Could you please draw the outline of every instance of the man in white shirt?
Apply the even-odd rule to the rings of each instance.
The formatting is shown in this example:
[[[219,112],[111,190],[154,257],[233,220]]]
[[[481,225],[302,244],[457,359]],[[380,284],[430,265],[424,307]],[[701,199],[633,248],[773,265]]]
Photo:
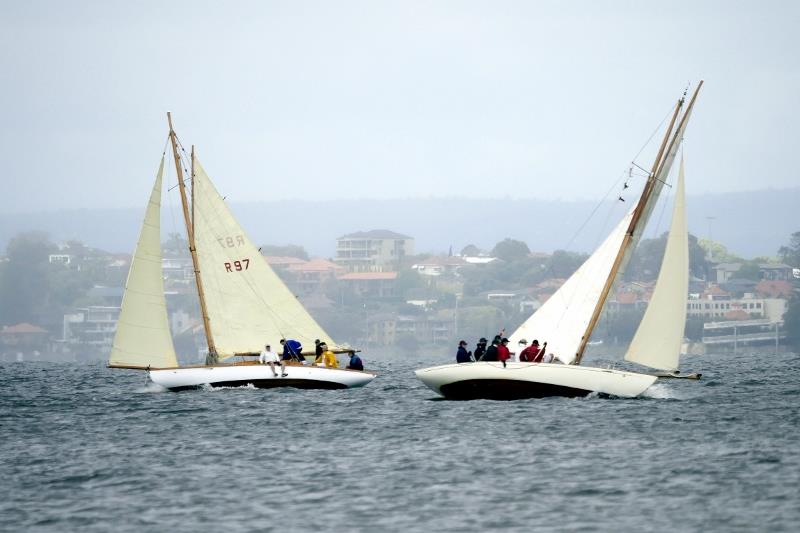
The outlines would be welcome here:
[[[285,377],[288,375],[285,370],[285,364],[279,357],[276,353],[271,351],[271,347],[267,344],[259,356],[259,360],[261,364],[268,364],[273,372],[274,377],[279,377],[275,369],[275,364],[279,363],[281,367],[281,377]]]

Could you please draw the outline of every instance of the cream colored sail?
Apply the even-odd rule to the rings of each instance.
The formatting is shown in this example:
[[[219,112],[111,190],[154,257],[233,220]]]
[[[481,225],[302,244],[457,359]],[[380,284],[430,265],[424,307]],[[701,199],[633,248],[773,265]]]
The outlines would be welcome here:
[[[619,250],[634,211],[630,210],[606,239],[573,275],[527,320],[511,335],[509,345],[515,348],[520,339],[524,338],[530,342],[534,339],[548,343],[547,352],[556,355],[562,362],[571,362],[574,358],[581,340],[581,336],[587,327]]]
[[[677,370],[681,345],[683,340],[686,317],[686,305],[689,277],[688,237],[685,208],[684,175],[683,161],[681,161],[675,196],[672,221],[661,267],[652,297],[641,322],[625,356],[626,360],[654,368],[669,370]]]
[[[108,366],[165,368],[178,366],[170,332],[163,285],[162,264],[160,240],[160,209],[164,160],[163,155],[152,191],[135,252],[133,256],[123,297],[121,310]]]
[[[265,344],[270,344],[274,351],[280,351],[279,339],[291,338],[302,342],[305,351],[312,351],[315,339],[325,340],[332,349],[338,348],[269,266],[235,219],[195,157],[193,220],[195,241],[212,335],[220,361],[237,353],[261,352]],[[263,212],[262,224],[273,228],[273,234],[277,234],[279,225],[292,222],[276,218],[274,214]]]

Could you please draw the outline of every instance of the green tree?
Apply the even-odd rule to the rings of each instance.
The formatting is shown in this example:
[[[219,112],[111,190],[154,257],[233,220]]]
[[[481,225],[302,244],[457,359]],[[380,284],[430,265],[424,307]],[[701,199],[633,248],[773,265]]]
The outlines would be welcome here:
[[[395,283],[395,289],[396,293],[401,299],[405,299],[407,292],[412,289],[424,288],[428,285],[426,281],[416,270],[401,270],[398,274]]]
[[[659,273],[669,233],[665,232],[659,238],[642,240],[637,247],[625,272],[625,279],[633,281],[654,281]],[[690,271],[693,276],[700,279],[708,279],[709,265],[706,255],[706,251],[700,245],[696,236],[689,234],[688,240]]]
[[[267,244],[261,246],[260,250],[263,256],[282,256],[298,258],[305,260],[309,260],[309,256],[303,246],[291,244],[283,245],[265,245]]]
[[[760,277],[759,260],[748,260],[742,262],[740,269],[736,272],[735,277],[741,279],[745,279],[753,281],[759,281]]]
[[[781,246],[778,251],[778,254],[781,258],[783,262],[795,268],[800,268],[800,231],[791,234],[789,245]]]
[[[174,232],[169,234],[166,240],[162,244],[162,249],[165,256],[172,257],[178,257],[185,256],[189,254],[187,239],[180,233]]]
[[[39,232],[21,233],[12,239],[7,248],[8,261],[4,264],[0,278],[0,324],[12,324],[22,322],[37,322],[40,314],[48,305],[49,283],[48,275],[49,265],[49,254],[54,253],[55,247],[49,240],[46,234]]]
[[[609,338],[616,343],[626,343],[631,341],[641,321],[644,311],[636,309],[629,309],[608,315],[606,324]]]
[[[711,266],[706,255],[706,251],[700,246],[700,240],[695,236],[690,233],[688,237],[689,243],[689,266],[691,275],[699,279],[708,279],[710,274],[710,268]]]
[[[587,254],[576,253],[563,250],[556,250],[549,259],[546,266],[546,270],[548,277],[563,278],[567,278],[573,274],[588,258]]]
[[[787,342],[796,352],[800,352],[800,296],[795,296],[789,301],[787,310],[784,315],[784,326],[787,337]]]
[[[724,245],[720,243],[706,239],[700,239],[698,242],[700,247],[705,251],[708,258],[710,260],[718,263],[723,262],[727,263],[740,262],[742,259],[738,256],[728,251]]]
[[[526,243],[522,241],[507,238],[496,244],[492,250],[491,254],[496,257],[504,261],[510,262],[522,259],[530,255],[530,251]]]
[[[463,256],[477,256],[481,254],[481,250],[473,244],[469,244],[463,248],[460,253]]]
[[[88,270],[80,270],[67,268],[62,265],[51,265],[48,274],[49,298],[51,304],[59,307],[62,311],[73,306],[75,302],[84,296],[94,286],[94,281]]]

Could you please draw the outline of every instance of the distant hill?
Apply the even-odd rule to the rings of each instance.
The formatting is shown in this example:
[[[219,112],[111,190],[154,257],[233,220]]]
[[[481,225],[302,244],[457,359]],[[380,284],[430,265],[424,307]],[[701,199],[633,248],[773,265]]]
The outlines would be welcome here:
[[[567,247],[576,251],[590,251],[606,233],[608,221],[597,216],[573,239],[596,205],[590,202],[545,201],[538,199],[478,199],[452,197],[380,200],[359,200],[316,202],[297,201],[285,202],[232,204],[232,209],[256,244],[302,244],[311,255],[329,257],[335,254],[335,238],[354,231],[376,229],[388,229],[415,237],[416,252],[447,252],[450,247],[456,252],[469,243],[487,249],[506,237],[524,240],[532,250],[546,252]],[[691,196],[687,199],[690,232],[705,239],[711,230],[711,237],[743,257],[774,256],[780,246],[788,243],[791,232],[800,231],[800,218],[795,214],[800,201],[800,188]],[[140,209],[87,209],[6,215],[0,213],[0,249],[4,252],[9,240],[21,231],[45,230],[56,243],[75,238],[90,246],[113,252],[130,252],[134,248],[145,206]],[[168,210],[162,216],[162,232],[182,231],[181,212]],[[660,225],[661,210],[656,209],[651,222],[659,225],[659,234],[668,226],[669,210],[665,211]]]

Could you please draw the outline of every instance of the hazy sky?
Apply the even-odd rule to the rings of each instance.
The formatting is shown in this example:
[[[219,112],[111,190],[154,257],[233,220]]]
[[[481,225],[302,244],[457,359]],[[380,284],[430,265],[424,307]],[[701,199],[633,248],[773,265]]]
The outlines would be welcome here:
[[[144,207],[167,133],[165,111],[171,110],[184,145],[196,144],[201,162],[230,201],[451,196],[591,199],[605,193],[690,82],[706,79],[686,140],[688,194],[799,186],[796,157],[800,119],[800,2],[534,2],[376,2],[25,1],[0,1],[0,154],[4,211],[92,207]]]

